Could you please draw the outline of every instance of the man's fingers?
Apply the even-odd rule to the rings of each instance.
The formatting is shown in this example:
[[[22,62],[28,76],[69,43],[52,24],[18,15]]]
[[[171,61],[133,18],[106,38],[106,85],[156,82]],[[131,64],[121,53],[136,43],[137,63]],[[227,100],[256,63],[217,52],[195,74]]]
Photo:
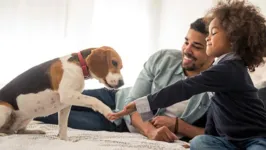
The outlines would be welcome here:
[[[158,121],[156,120],[155,121],[154,119],[153,124],[155,127],[158,123]]]
[[[159,116],[154,117],[151,121],[153,123],[160,121],[159,120]]]
[[[167,140],[169,142],[175,142],[173,141],[177,140],[177,136],[168,129],[168,128],[164,126],[160,128],[162,129],[158,132],[160,132],[160,134],[164,134],[164,136],[163,136],[165,140]]]
[[[154,118],[149,121],[154,125],[155,119],[156,118]]]
[[[168,132],[165,127],[161,127],[161,131],[160,129],[159,134],[161,137],[162,139],[163,137],[163,141],[168,142],[173,142],[173,141],[169,135],[168,137]]]
[[[153,125],[157,128],[163,127],[162,126],[164,125],[162,125],[158,123],[157,123]]]
[[[166,132],[167,135],[171,142],[173,142],[178,139],[176,135],[169,130],[169,132]]]
[[[152,121],[156,121],[158,117],[159,116],[154,116],[156,117],[152,118]]]
[[[171,140],[167,134],[166,133],[162,133],[163,140],[167,142],[171,142]]]
[[[166,134],[166,133],[161,130],[160,131],[159,130],[157,134],[153,139],[152,137],[153,140],[162,141],[169,142],[169,140],[170,140]]]

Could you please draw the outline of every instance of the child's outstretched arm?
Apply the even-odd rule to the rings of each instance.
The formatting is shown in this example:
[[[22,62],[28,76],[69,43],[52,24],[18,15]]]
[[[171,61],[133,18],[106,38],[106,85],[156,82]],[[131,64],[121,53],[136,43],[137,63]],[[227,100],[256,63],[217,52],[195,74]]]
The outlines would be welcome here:
[[[110,114],[112,117],[112,119],[116,119],[125,115],[127,115],[137,110],[141,115],[144,121],[150,120],[153,116],[152,110],[155,110],[159,108],[164,108],[174,104],[188,99],[192,96],[204,92],[208,92],[229,91],[233,89],[237,89],[242,88],[241,84],[243,81],[239,75],[240,71],[236,69],[235,64],[230,62],[227,62],[219,64],[213,66],[207,70],[196,76],[179,81],[173,84],[162,89],[156,93],[147,95],[147,96],[138,99],[132,102],[125,106],[125,108],[121,112]]]

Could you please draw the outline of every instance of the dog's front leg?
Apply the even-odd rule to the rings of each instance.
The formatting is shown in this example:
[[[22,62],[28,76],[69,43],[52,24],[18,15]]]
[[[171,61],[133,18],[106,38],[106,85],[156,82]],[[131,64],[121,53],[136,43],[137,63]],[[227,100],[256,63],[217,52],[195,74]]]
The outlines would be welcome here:
[[[58,114],[58,121],[59,127],[59,131],[58,135],[61,140],[67,140],[67,135],[68,121],[69,113],[70,115],[71,106],[67,106],[67,107],[61,110],[60,111]]]
[[[101,101],[94,97],[89,96],[81,94],[80,92],[76,91],[60,91],[60,93],[61,99],[60,97],[61,102],[66,104],[71,105],[79,106],[92,108],[95,111],[97,111],[104,115],[107,119],[107,115],[110,113],[112,113],[112,110],[106,105]]]

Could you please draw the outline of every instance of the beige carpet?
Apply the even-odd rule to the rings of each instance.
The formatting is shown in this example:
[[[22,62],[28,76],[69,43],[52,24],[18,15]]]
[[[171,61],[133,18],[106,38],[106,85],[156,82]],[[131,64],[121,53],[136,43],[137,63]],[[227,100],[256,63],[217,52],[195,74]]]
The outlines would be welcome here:
[[[90,131],[78,130],[69,128],[68,133],[69,137],[69,141],[63,141],[57,138],[56,136],[58,132],[58,125],[51,125],[35,123],[31,123],[28,127],[30,129],[40,129],[45,131],[48,133],[45,135],[13,135],[0,137],[0,150],[60,150],[58,149],[67,150],[187,150],[182,146],[186,143],[179,141],[174,142],[176,143],[170,143],[148,140],[143,136],[139,134],[131,133],[120,133],[101,131]]]

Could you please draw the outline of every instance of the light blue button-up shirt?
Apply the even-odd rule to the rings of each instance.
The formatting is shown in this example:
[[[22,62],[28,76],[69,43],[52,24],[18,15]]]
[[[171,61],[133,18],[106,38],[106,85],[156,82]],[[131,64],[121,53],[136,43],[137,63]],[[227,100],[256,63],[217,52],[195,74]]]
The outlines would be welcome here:
[[[116,94],[116,107],[117,111],[122,110],[125,105],[126,104],[132,101],[152,93],[154,93],[165,87],[178,81],[178,80],[185,79],[186,77],[183,71],[182,64],[182,55],[181,51],[173,49],[164,49],[166,50],[161,50],[153,54],[144,65],[133,87],[126,88],[119,90]],[[176,117],[179,117],[186,122],[192,124],[203,116],[206,112],[211,102],[207,93],[200,93],[202,94],[195,95],[190,98],[187,106],[185,110],[182,114],[176,114]],[[125,116],[124,118],[130,131],[135,132],[135,128],[131,125],[130,116]],[[165,115],[166,109],[164,108],[158,111],[156,115]],[[119,124],[119,120],[115,122]]]

